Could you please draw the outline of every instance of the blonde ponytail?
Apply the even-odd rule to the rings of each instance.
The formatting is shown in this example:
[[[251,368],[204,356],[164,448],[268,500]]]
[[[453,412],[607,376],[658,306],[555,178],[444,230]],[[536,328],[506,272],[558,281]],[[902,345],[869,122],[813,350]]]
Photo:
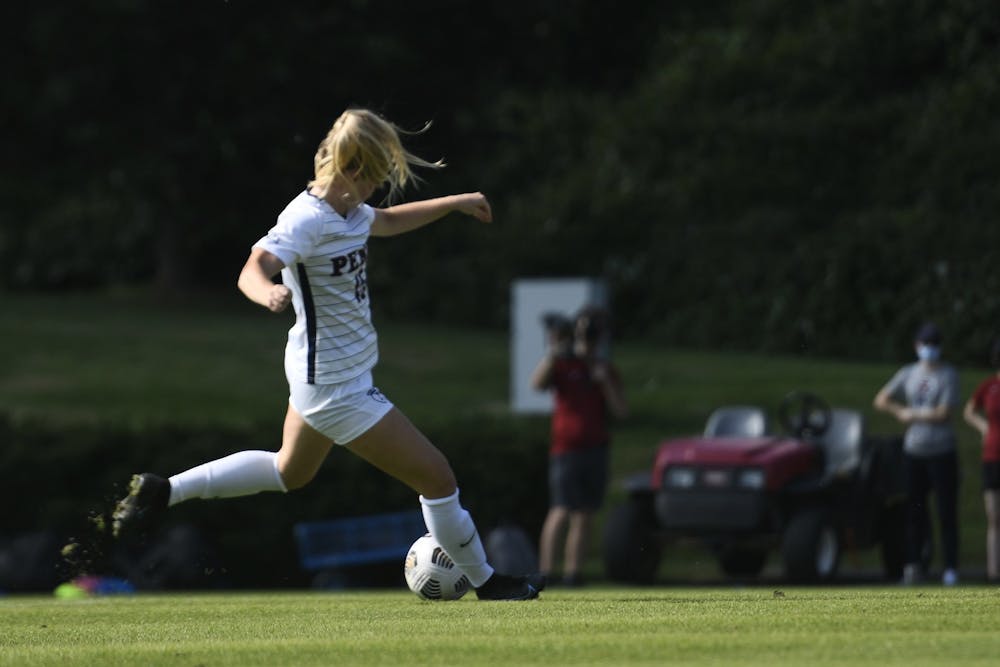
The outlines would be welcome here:
[[[444,161],[428,162],[404,149],[400,138],[400,134],[418,134],[428,130],[430,122],[417,132],[407,132],[367,109],[348,109],[336,120],[317,150],[314,160],[314,178],[308,185],[325,193],[338,176],[352,176],[358,172],[364,178],[380,185],[388,184],[389,190],[386,199],[391,202],[398,198],[408,183],[420,180],[413,172],[413,167],[439,168],[445,166]]]

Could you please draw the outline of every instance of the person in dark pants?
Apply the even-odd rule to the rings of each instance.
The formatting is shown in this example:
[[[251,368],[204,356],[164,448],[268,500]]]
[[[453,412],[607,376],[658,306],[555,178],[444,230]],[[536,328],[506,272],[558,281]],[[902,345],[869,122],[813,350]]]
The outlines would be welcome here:
[[[904,476],[908,498],[907,549],[903,583],[916,583],[922,576],[922,551],[928,537],[927,496],[932,490],[936,501],[944,563],[942,583],[948,587],[958,582],[958,537],[957,504],[959,478],[956,436],[951,420],[959,404],[959,383],[957,371],[952,366],[941,361],[942,334],[934,323],[925,323],[915,334],[914,347],[918,360],[901,368],[878,393],[874,400],[874,407],[895,416],[906,428],[904,439]]]
[[[546,321],[550,349],[532,374],[532,386],[539,390],[552,390],[556,399],[552,421],[549,466],[550,507],[541,532],[539,561],[542,574],[549,575],[554,569],[559,543],[565,533],[563,564],[563,583],[574,587],[582,583],[580,570],[585,557],[594,516],[602,505],[608,480],[610,436],[609,417],[623,418],[627,413],[623,384],[618,371],[608,358],[606,317],[601,309],[585,308],[572,321],[556,318]]]

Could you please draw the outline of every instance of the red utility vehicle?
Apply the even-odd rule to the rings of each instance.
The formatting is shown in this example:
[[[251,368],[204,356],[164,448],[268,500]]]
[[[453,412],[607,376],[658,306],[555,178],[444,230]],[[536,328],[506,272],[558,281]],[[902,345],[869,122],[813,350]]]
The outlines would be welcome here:
[[[717,409],[710,415],[703,436],[665,440],[657,449],[651,471],[632,476],[626,484],[628,501],[612,510],[605,527],[604,562],[608,579],[634,583],[654,582],[664,547],[676,539],[697,539],[711,547],[724,573],[744,578],[760,574],[771,551],[779,551],[787,580],[818,583],[834,579],[844,550],[879,547],[885,576],[892,579],[901,576],[904,554],[903,492],[899,478],[901,449],[900,438],[875,438],[866,434],[863,416],[856,410],[832,409],[814,394],[794,392],[783,399],[777,412],[782,434],[771,433],[767,412],[761,407],[731,406]]]

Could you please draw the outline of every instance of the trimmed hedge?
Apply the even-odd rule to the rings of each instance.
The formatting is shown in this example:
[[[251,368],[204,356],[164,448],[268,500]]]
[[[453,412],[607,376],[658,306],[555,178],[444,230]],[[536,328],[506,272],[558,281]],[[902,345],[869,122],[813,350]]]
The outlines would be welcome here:
[[[163,428],[133,429],[117,425],[77,426],[67,429],[37,422],[17,423],[0,414],[0,470],[4,471],[0,502],[6,509],[0,528],[0,537],[45,530],[70,537],[88,529],[88,515],[107,510],[122,495],[132,472],[147,470],[168,474],[244,449],[275,450],[281,424],[269,424],[246,430],[215,428]],[[243,498],[188,502],[171,509],[164,530],[188,523],[207,536],[220,568],[205,581],[241,587],[265,588],[307,585],[310,577],[299,569],[292,527],[300,521],[363,515],[418,507],[416,495],[408,488],[340,448],[335,448],[312,484],[288,495],[264,494]],[[495,526],[511,521],[537,536],[547,507],[547,423],[540,419],[497,417],[466,418],[426,430],[428,436],[446,453],[458,477],[463,500],[483,534]]]

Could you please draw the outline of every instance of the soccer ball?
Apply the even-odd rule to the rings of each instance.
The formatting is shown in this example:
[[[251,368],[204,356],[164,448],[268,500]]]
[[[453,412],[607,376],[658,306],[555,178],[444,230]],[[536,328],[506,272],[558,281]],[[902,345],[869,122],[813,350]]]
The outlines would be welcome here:
[[[435,539],[429,533],[415,540],[409,550],[404,563],[404,576],[409,589],[424,600],[458,600],[469,590],[470,582]]]

